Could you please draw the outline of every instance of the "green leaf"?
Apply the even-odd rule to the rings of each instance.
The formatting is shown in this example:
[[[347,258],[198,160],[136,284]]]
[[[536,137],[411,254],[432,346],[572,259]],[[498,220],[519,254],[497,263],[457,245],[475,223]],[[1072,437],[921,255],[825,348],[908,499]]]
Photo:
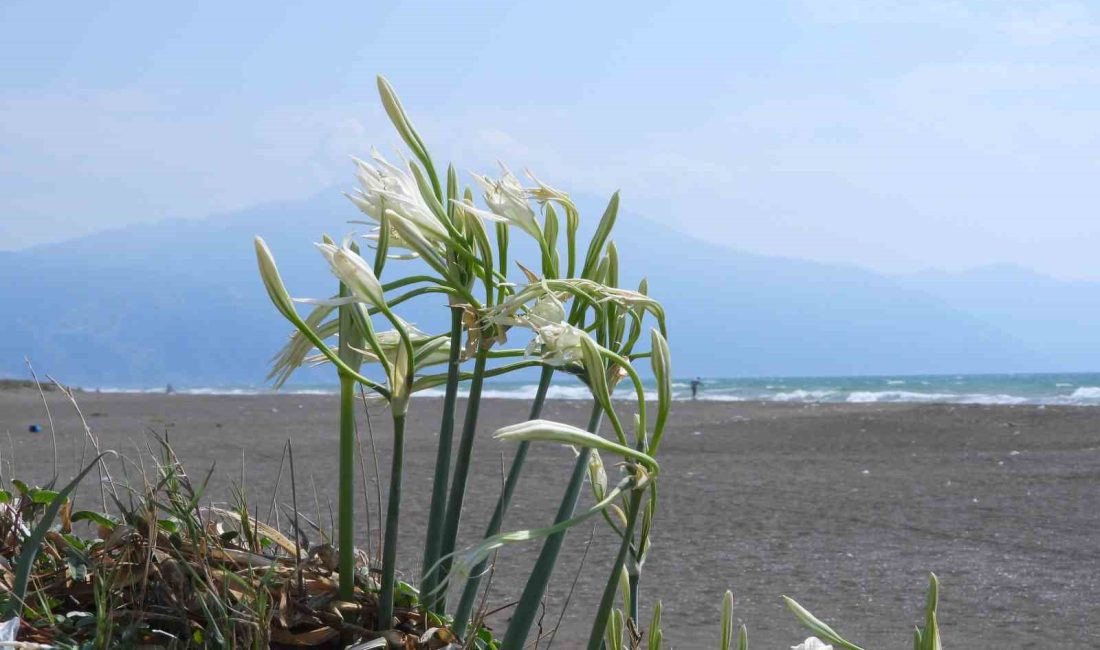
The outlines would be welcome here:
[[[630,590],[628,573],[625,567],[619,572],[619,584],[618,584],[620,596],[622,602],[623,610],[628,611],[632,611]]]
[[[594,397],[608,415],[620,443],[626,445],[626,437],[621,422],[613,408],[603,355],[598,344],[588,336],[581,336],[582,358],[590,389]]]
[[[31,490],[30,497],[32,502],[39,505],[45,505],[53,502],[53,501],[59,494],[57,491],[45,489],[37,488]]]
[[[24,497],[28,497],[30,493],[30,488],[22,481],[18,479],[13,479],[11,482],[16,489],[19,494]]]
[[[544,275],[548,277],[556,277],[560,276],[560,261],[557,249],[557,240],[559,232],[559,220],[556,212],[552,204],[546,203],[545,216],[543,231],[543,235],[547,251],[552,258],[544,262]]]
[[[934,611],[929,619],[928,628],[925,633],[924,638],[927,650],[942,650],[941,641],[938,626],[937,614]]]
[[[832,644],[840,646],[849,650],[864,650],[858,646],[847,641],[826,624],[818,619],[795,601],[787,596],[783,596],[785,603],[798,619],[818,637]]]
[[[22,608],[34,563],[46,534],[52,525],[64,501],[80,482],[99,462],[106,455],[116,455],[112,450],[100,454],[58,493],[58,497],[51,501],[28,539],[23,542],[22,549],[16,564],[15,577],[5,612],[4,618],[9,619],[19,614]]]
[[[409,166],[420,193],[431,212],[445,229],[450,225],[447,209],[443,206],[439,199],[435,194],[429,180],[415,163],[410,163]]]
[[[624,618],[621,610],[616,609],[612,612],[607,624],[606,635],[606,646],[608,650],[623,650],[623,638]]]
[[[461,226],[455,221],[455,208],[454,203],[459,195],[459,185],[457,177],[457,173],[453,164],[449,164],[447,171],[446,199],[445,206],[448,219],[457,226],[461,232]]]
[[[498,440],[551,442],[589,448],[622,456],[626,460],[638,462],[647,468],[653,477],[659,473],[659,466],[654,458],[633,448],[606,439],[598,435],[567,424],[539,419],[524,422],[502,428],[494,434]]]
[[[395,91],[386,79],[380,75],[377,79],[378,88],[383,107],[399,134],[416,157],[426,168],[432,180],[432,184],[436,198],[442,199],[442,192],[437,179],[435,171],[425,145],[409,119],[399,100]]]
[[[591,279],[600,284],[610,286],[609,277],[610,259],[606,255],[601,258],[597,267]]]
[[[934,572],[928,575],[928,596],[924,611],[924,633],[921,638],[924,645],[923,650],[938,650],[939,644],[939,631],[934,629],[936,622],[936,609],[939,605],[939,580]]]
[[[588,279],[594,279],[596,270],[600,260],[603,256],[604,245],[612,230],[616,219],[619,205],[619,193],[617,190],[612,196],[590,243],[583,266],[581,277]]]
[[[608,485],[608,479],[603,461],[598,451],[593,450],[588,462],[588,473],[594,496],[597,501],[602,500],[606,494]]]
[[[95,523],[111,531],[121,523],[112,516],[101,513],[90,511],[79,511],[72,514],[71,519],[73,522],[88,521]]]
[[[748,650],[748,638],[747,627],[743,624],[742,624],[739,631],[738,650]]]
[[[293,301],[282,280],[272,254],[266,243],[261,237],[257,236],[254,241],[256,255],[261,277],[270,299],[277,309],[289,320],[294,322],[299,318],[293,305]]]
[[[672,382],[671,353],[665,337],[654,328],[651,332],[651,366],[656,384],[657,396],[657,417],[654,426],[654,432],[651,452],[655,453],[663,434],[672,403]]]
[[[471,234],[483,260],[482,269],[482,279],[486,289],[486,303],[492,303],[492,296],[494,289],[493,249],[483,220],[475,214],[465,211],[461,211],[465,218],[467,232]]]
[[[507,545],[545,538],[573,527],[601,513],[607,508],[613,505],[615,501],[624,491],[632,486],[634,482],[632,478],[627,478],[608,493],[607,497],[580,514],[547,527],[538,529],[527,529],[498,534],[484,539],[479,543],[453,555],[452,573],[447,578],[468,577],[470,570],[488,557],[494,551]],[[446,588],[446,584],[439,584],[436,589]]]
[[[648,632],[649,636],[648,643],[648,650],[661,650],[662,633],[661,628],[662,603],[659,599],[654,605],[653,612]]]
[[[721,630],[719,646],[720,650],[730,650],[732,641],[733,629],[733,595],[731,591],[727,590],[723,598],[721,624]]]

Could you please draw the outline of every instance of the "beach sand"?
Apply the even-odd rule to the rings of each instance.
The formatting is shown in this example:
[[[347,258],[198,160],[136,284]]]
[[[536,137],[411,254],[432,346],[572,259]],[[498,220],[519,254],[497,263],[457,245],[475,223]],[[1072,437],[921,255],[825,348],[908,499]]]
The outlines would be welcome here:
[[[937,572],[943,584],[940,617],[945,645],[956,648],[1081,648],[1100,642],[1100,408],[903,405],[823,405],[677,402],[661,453],[660,506],[651,554],[642,578],[644,620],[656,598],[663,600],[666,638],[677,649],[715,647],[722,593],[733,590],[737,621],[747,623],[753,648],[788,648],[808,635],[782,605],[780,594],[791,595],[850,640],[869,648],[910,648],[913,625],[920,620],[928,572]],[[287,436],[293,436],[300,507],[327,522],[336,479],[336,399],[330,396],[201,396],[80,393],[80,407],[104,444],[134,459],[149,441],[146,432],[166,433],[194,476],[217,462],[210,496],[221,501],[242,472],[253,501],[265,515]],[[585,565],[576,571],[592,527],[573,529],[549,592],[543,629],[553,628],[574,578],[578,583],[554,647],[575,649],[587,636],[591,609],[607,576],[615,535],[599,522]],[[424,398],[416,400],[408,431],[402,562],[410,579],[416,579],[437,435],[439,400]],[[11,469],[27,481],[50,476],[50,430],[37,392],[25,390],[0,390],[0,448],[6,483]],[[526,402],[491,399],[484,404],[462,537],[467,543],[478,538],[500,489],[502,461],[509,461],[514,447],[491,439],[491,430],[526,418]],[[550,522],[574,456],[567,448],[541,445],[532,452],[507,527],[539,527]],[[529,544],[504,551],[498,562],[490,606],[507,605],[518,593],[539,544]],[[72,473],[84,438],[77,418],[61,394],[48,394],[66,475]],[[583,425],[590,406],[580,402],[550,402],[544,416]],[[385,477],[390,449],[388,415],[375,408],[372,424]],[[284,473],[279,500],[290,503],[289,483]],[[42,424],[43,433],[27,433],[30,423]],[[371,480],[371,518],[378,518]]]

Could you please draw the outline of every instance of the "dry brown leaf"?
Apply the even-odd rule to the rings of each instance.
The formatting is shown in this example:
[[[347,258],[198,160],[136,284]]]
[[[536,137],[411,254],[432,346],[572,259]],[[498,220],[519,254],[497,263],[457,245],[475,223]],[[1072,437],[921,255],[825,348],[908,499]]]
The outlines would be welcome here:
[[[331,640],[338,636],[338,631],[329,626],[325,626],[311,630],[297,633],[277,628],[271,628],[271,641],[277,643],[301,647],[308,646],[316,646]]]

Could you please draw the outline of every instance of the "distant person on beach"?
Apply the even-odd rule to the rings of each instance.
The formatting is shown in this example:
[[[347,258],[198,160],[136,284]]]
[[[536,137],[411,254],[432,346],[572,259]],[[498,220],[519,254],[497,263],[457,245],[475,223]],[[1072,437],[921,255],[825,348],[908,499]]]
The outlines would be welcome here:
[[[700,377],[697,377],[691,381],[692,400],[697,400],[697,393],[699,389],[703,384]]]

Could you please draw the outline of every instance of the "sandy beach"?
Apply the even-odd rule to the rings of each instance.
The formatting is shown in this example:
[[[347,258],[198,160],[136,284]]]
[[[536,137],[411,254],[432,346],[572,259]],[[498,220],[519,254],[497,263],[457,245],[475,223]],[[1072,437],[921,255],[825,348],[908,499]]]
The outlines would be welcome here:
[[[736,598],[735,615],[749,627],[752,648],[788,648],[808,636],[783,606],[780,594],[791,595],[854,642],[869,648],[907,648],[924,599],[928,571],[936,571],[943,583],[941,618],[945,644],[957,648],[1082,648],[1100,639],[1100,408],[906,405],[833,405],[677,402],[662,454],[661,507],[651,554],[642,579],[643,612],[658,598],[664,602],[666,637],[677,648],[711,647],[715,642],[721,594],[731,588]],[[262,515],[267,512],[285,439],[293,436],[300,503],[327,523],[336,469],[336,399],[329,396],[201,396],[80,393],[79,406],[104,445],[134,459],[143,453],[150,431],[167,435],[193,475],[217,463],[209,497],[223,501],[231,483],[243,478]],[[589,609],[607,577],[613,534],[600,523],[579,578],[577,568],[591,529],[574,529],[548,596],[543,629],[553,628],[574,578],[578,583],[554,646],[573,649],[588,635]],[[0,450],[5,483],[13,472],[28,482],[49,478],[52,462],[50,428],[36,391],[0,390]],[[416,578],[438,427],[439,400],[424,398],[415,403],[409,427],[403,562],[408,578]],[[512,447],[489,437],[495,428],[527,418],[525,401],[489,400],[484,404],[463,540],[477,539],[499,492],[502,462],[511,459]],[[532,455],[507,524],[512,529],[549,523],[573,457],[568,448],[541,446]],[[72,474],[85,437],[75,413],[61,394],[48,393],[64,474]],[[537,554],[537,544],[507,549],[498,562],[490,606],[508,605],[526,577],[516,569]],[[553,401],[544,416],[583,425],[589,406],[583,402]],[[372,424],[384,473],[389,458],[389,416],[376,408]],[[278,498],[289,503],[289,484],[284,476]],[[372,472],[370,518],[377,519]],[[29,424],[42,424],[42,433],[28,433]]]

